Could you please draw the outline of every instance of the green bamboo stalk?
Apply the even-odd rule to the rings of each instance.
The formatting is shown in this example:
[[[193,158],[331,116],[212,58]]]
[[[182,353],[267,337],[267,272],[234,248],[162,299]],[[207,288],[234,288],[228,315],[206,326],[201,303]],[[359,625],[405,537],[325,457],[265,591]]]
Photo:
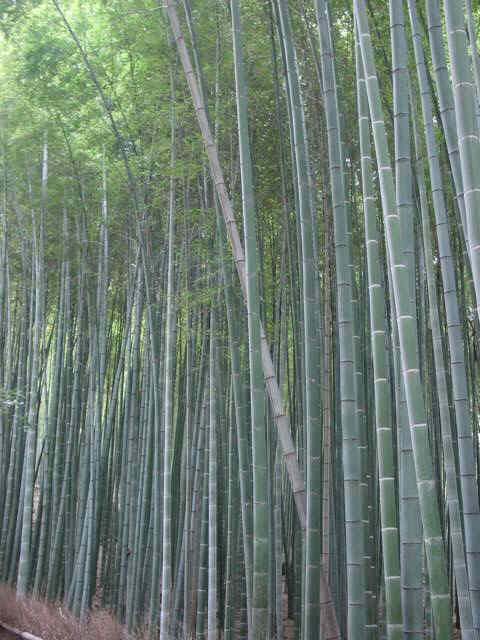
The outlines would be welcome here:
[[[373,54],[365,8],[363,0],[355,0],[355,9],[362,55],[367,83],[367,91],[377,159],[381,191],[383,213],[398,325],[403,375],[406,393],[419,496],[428,566],[432,592],[432,601],[435,629],[438,639],[451,637],[451,618],[444,546],[442,537],[431,455],[426,426],[424,401],[419,376],[416,319],[412,317],[410,310],[408,276],[402,255],[403,245],[401,238],[400,222],[396,208],[392,173]]]
[[[316,305],[313,232],[312,223],[311,192],[309,180],[308,153],[304,122],[304,114],[291,24],[287,4],[280,0],[278,6],[285,56],[290,99],[295,163],[298,186],[302,268],[303,323],[304,327],[302,348],[304,356],[305,396],[305,420],[307,512],[305,546],[305,572],[304,617],[302,622],[306,639],[312,637],[317,633],[320,622],[320,583],[319,578],[321,554],[321,460],[321,401],[318,380],[318,342],[319,338],[317,322]]]
[[[25,596],[29,587],[32,566],[32,525],[34,478],[36,455],[36,420],[38,397],[38,389],[37,378],[40,367],[43,327],[43,292],[44,276],[42,271],[43,267],[43,253],[40,239],[35,248],[34,270],[35,276],[35,295],[35,321],[33,331],[32,362],[30,393],[28,408],[27,425],[28,423],[25,450],[25,475],[20,553],[17,584],[17,594],[21,597]],[[42,169],[42,185],[46,183],[47,175],[47,147],[45,143],[44,147]],[[39,239],[43,236],[42,216],[40,226]]]
[[[462,331],[460,319],[456,280],[440,166],[438,147],[432,123],[432,110],[430,92],[427,82],[425,64],[415,7],[409,2],[410,15],[421,98],[431,182],[444,295],[447,326],[447,334],[450,351],[450,363],[457,434],[459,441],[458,456],[460,476],[460,489],[463,507],[463,524],[465,531],[465,539],[469,539],[470,551],[475,551],[479,540],[476,531],[478,524],[478,490],[475,481],[472,433],[468,403],[468,389]],[[461,616],[469,617],[468,610],[478,606],[474,593],[460,595],[460,590],[464,588],[463,578],[456,578]],[[470,581],[476,575],[475,562],[475,554],[467,553],[466,559]],[[461,564],[462,553],[459,548],[454,554],[455,571],[463,571]],[[454,536],[458,531],[458,522],[452,521],[451,525],[452,545]],[[442,346],[441,334],[437,332],[438,336],[433,348],[440,351]],[[456,518],[455,497],[451,518]],[[462,540],[458,539],[455,544],[462,545]],[[426,247],[425,254],[429,255]]]
[[[231,4],[237,104],[237,113],[242,191],[242,205],[244,230],[246,291],[247,305],[250,381],[250,415],[252,434],[253,510],[253,562],[251,635],[254,640],[266,637],[267,608],[268,604],[267,573],[267,460],[264,407],[264,388],[261,359],[260,310],[256,224],[256,211],[249,142],[246,88],[244,75],[239,6],[237,0],[233,0]]]
[[[472,271],[473,283],[478,305],[480,304],[480,222],[476,213],[480,204],[480,143],[475,110],[476,99],[475,88],[467,48],[467,42],[463,6],[450,0],[445,0],[444,5],[448,44],[450,55],[451,69],[460,162],[463,181],[463,188],[465,208],[466,237]],[[480,623],[477,619],[477,613],[474,612],[476,629]],[[480,317],[480,307],[477,306],[477,312]],[[480,589],[479,585],[475,584],[475,590]],[[471,578],[477,580],[477,576]]]
[[[375,400],[375,416],[378,452],[378,474],[380,501],[381,535],[383,550],[383,567],[385,586],[386,618],[387,637],[393,640],[402,637],[402,612],[400,582],[399,535],[398,531],[393,443],[393,437],[389,407],[390,403],[390,393],[387,368],[387,356],[385,340],[385,302],[381,279],[379,245],[376,224],[376,209],[372,178],[372,165],[367,94],[361,54],[357,36],[356,55],[357,79],[357,102],[359,114],[359,124],[365,230],[365,237],[368,271],[368,287]]]
[[[476,87],[476,91],[477,105],[480,94],[480,57],[478,51],[476,32],[472,9],[471,0],[465,0],[465,5],[467,17],[467,23],[468,33],[471,49],[472,62]]]
[[[206,638],[205,630],[207,626],[205,623],[208,593],[208,494],[208,462],[209,451],[206,447],[205,454],[201,508],[201,522],[199,552],[199,569],[197,593],[196,637],[198,640]]]
[[[426,0],[426,6],[428,25],[428,33],[432,58],[432,64],[437,86],[439,107],[452,174],[455,186],[455,195],[459,210],[463,237],[468,252],[468,244],[465,205],[462,170],[460,161],[454,101],[451,83],[446,58],[441,14],[438,0]]]
[[[412,97],[412,119],[417,158],[417,169],[416,173],[418,184],[422,222],[422,226],[429,304],[429,314],[432,333],[433,350],[441,426],[442,444],[444,455],[446,501],[450,520],[450,533],[455,576],[455,581],[458,598],[462,633],[465,638],[473,637],[473,622],[468,583],[467,567],[465,563],[465,550],[461,525],[462,521],[460,509],[459,490],[457,484],[454,445],[450,415],[445,363],[443,354],[441,328],[433,261],[433,255],[430,231],[430,225],[423,163],[419,137],[416,125]],[[414,15],[415,7],[409,2],[411,15]],[[417,37],[418,31],[412,30]]]
[[[364,535],[362,517],[362,502],[360,492],[360,478],[361,468],[358,416],[356,409],[354,370],[353,319],[351,270],[349,258],[352,254],[351,239],[347,232],[348,227],[342,151],[340,133],[339,110],[334,61],[334,55],[328,30],[327,5],[323,0],[315,0],[319,34],[328,138],[329,167],[334,227],[338,324],[339,334],[340,383],[341,418],[345,507],[345,521],[347,565],[347,633],[349,638],[364,638],[366,621],[365,598]]]
[[[404,262],[408,273],[409,295],[412,316],[416,318],[417,310],[415,284],[415,267],[412,182],[407,71],[407,47],[402,3],[390,2],[390,28],[391,32],[394,114],[395,156],[395,181],[397,209],[402,231]],[[413,472],[414,464],[414,456],[408,423],[406,390],[400,378],[399,420],[400,464],[400,515],[402,595],[404,630],[420,638],[423,632],[423,610],[420,596],[422,589],[422,554],[420,514],[417,490]],[[402,376],[404,375],[401,356],[399,362]]]
[[[165,390],[164,394],[165,402],[163,470],[163,531],[162,542],[163,546],[162,557],[162,601],[160,619],[160,640],[167,640],[168,634],[172,585],[172,492],[171,477],[173,426],[173,369],[174,345],[173,341],[175,317],[173,257],[174,247],[174,228],[175,182],[174,174],[175,162],[175,138],[174,85],[173,69],[170,69],[170,84],[172,97],[171,104],[171,167],[169,213],[168,236],[168,278],[166,324],[165,335],[166,339],[165,352]]]
[[[223,623],[225,640],[232,640],[235,636],[235,626],[236,602],[234,598],[234,585],[239,572],[235,562],[237,553],[239,534],[240,533],[238,511],[239,485],[237,480],[238,470],[238,457],[235,439],[233,384],[233,375],[232,377],[230,400],[230,423],[228,441],[228,495],[227,502],[228,506],[227,523],[227,542],[225,576],[225,601]]]
[[[217,431],[218,427],[217,422],[218,418],[216,402],[216,390],[217,382],[215,357],[216,345],[216,333],[215,311],[213,306],[210,311],[210,346],[209,369],[209,433],[208,458],[209,462],[208,471],[208,606],[207,634],[208,640],[216,640],[217,636],[217,560],[218,526],[217,519],[218,515],[217,486]]]

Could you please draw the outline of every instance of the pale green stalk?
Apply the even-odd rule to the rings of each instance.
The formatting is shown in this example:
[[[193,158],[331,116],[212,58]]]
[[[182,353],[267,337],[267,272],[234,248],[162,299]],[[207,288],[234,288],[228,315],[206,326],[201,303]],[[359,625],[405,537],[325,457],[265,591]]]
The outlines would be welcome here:
[[[441,328],[434,269],[429,214],[422,156],[419,137],[416,125],[412,97],[412,117],[414,136],[417,153],[417,168],[416,175],[418,181],[427,282],[429,305],[429,315],[432,334],[433,350],[442,437],[442,444],[444,459],[446,504],[448,509],[455,581],[458,598],[459,610],[463,639],[474,638],[472,612],[468,587],[468,579],[464,544],[455,458],[448,394],[448,387],[442,341]],[[409,0],[410,10],[416,10]]]
[[[423,118],[424,122],[433,201],[444,295],[448,342],[450,351],[450,364],[458,444],[458,456],[463,524],[466,538],[471,546],[470,551],[478,550],[480,535],[478,531],[478,490],[475,478],[474,450],[468,398],[468,388],[463,339],[459,308],[454,260],[452,252],[440,163],[438,146],[433,125],[431,97],[426,74],[425,62],[414,3],[409,0],[409,5],[421,98]],[[457,580],[460,611],[465,607],[465,615],[468,621],[468,610],[478,607],[478,595],[470,591],[470,599],[466,593],[461,594],[464,584],[460,575]],[[468,553],[466,558],[470,580],[478,571],[475,560],[476,554]],[[465,558],[463,552],[454,550],[454,571],[463,571],[462,562]],[[462,534],[456,519],[451,525],[452,538],[456,529]],[[442,344],[434,341],[434,349],[440,349]],[[457,517],[454,510],[450,517]],[[439,333],[438,341],[443,337]],[[456,544],[463,544],[460,539]]]
[[[440,523],[440,517],[430,447],[427,430],[424,401],[420,379],[416,319],[411,314],[411,304],[409,298],[409,277],[404,261],[400,222],[396,207],[394,186],[374,58],[364,0],[354,0],[361,49],[367,83],[367,91],[377,159],[386,237],[394,294],[400,343],[403,376],[406,394],[415,465],[427,560],[432,592],[432,605],[435,628],[438,640],[451,637],[451,615],[445,553]]]
[[[217,383],[215,355],[216,347],[216,340],[215,333],[216,329],[215,316],[215,311],[212,306],[210,313],[210,347],[209,370],[209,411],[210,417],[209,421],[208,470],[208,611],[207,634],[208,640],[216,640],[217,636],[217,557],[218,531],[217,514],[218,510],[217,491],[217,432],[218,424],[216,389]]]
[[[266,634],[268,598],[267,577],[267,458],[265,428],[264,388],[261,358],[260,325],[260,306],[258,276],[258,262],[256,228],[256,212],[249,142],[246,89],[244,75],[239,6],[237,0],[232,0],[232,27],[234,48],[237,112],[242,190],[242,203],[245,253],[247,310],[249,346],[250,394],[250,415],[252,434],[253,492],[253,566],[251,631],[253,640],[263,640]]]
[[[340,133],[339,108],[333,51],[328,30],[327,6],[324,0],[316,0],[315,5],[318,23],[328,139],[328,152],[334,228],[337,296],[337,319],[339,334],[340,390],[343,469],[344,479],[347,586],[347,635],[351,640],[365,638],[366,613],[365,606],[364,527],[362,519],[362,505],[360,481],[361,467],[358,415],[356,410],[354,363],[352,285],[352,271],[350,267],[351,239],[348,230],[342,148]]]
[[[171,103],[171,164],[168,239],[168,277],[166,322],[165,337],[165,387],[164,396],[165,404],[164,427],[163,460],[163,535],[162,542],[163,546],[162,557],[162,602],[160,620],[160,640],[168,640],[168,634],[171,604],[172,580],[172,489],[171,481],[172,471],[173,409],[173,386],[174,382],[173,373],[175,345],[173,341],[175,320],[174,279],[174,230],[175,184],[174,172],[175,164],[175,133],[174,88],[173,70],[170,68],[170,81],[172,98]]]
[[[402,639],[402,614],[398,523],[397,522],[396,485],[390,404],[391,400],[387,366],[385,307],[376,219],[377,213],[374,194],[367,95],[363,65],[357,37],[356,54],[357,78],[357,101],[359,116],[360,145],[365,236],[368,272],[368,289],[370,316],[370,335],[372,350],[375,404],[375,418],[377,438],[378,475],[380,498],[380,519],[383,554],[383,569],[385,584],[386,618],[387,637],[391,640]]]
[[[472,270],[473,283],[477,300],[477,312],[480,316],[480,219],[477,213],[480,207],[480,143],[478,127],[475,112],[476,99],[475,88],[468,53],[463,4],[449,0],[444,0],[444,6],[448,45],[450,56],[451,70],[460,162],[463,181],[463,189],[465,208],[466,238]],[[480,592],[480,582],[473,587]],[[480,625],[480,620],[475,619],[475,626]]]
[[[404,261],[408,274],[411,315],[416,317],[415,267],[412,180],[412,172],[411,168],[407,62],[407,47],[402,3],[390,0],[390,20],[392,59],[395,152],[395,172],[396,202],[402,233]],[[400,450],[399,461],[400,517],[401,551],[400,556],[404,631],[414,638],[421,638],[423,632],[422,579],[422,555],[420,512],[416,484],[413,472],[414,465],[413,450],[408,423],[406,389],[401,381],[400,393],[399,436]],[[402,361],[400,356],[401,375],[404,375]]]

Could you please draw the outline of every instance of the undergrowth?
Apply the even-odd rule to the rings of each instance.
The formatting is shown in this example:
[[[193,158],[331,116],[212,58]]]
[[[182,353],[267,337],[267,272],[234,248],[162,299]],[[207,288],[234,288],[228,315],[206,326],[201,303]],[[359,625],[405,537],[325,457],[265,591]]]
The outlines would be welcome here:
[[[109,613],[103,610],[93,610],[86,622],[81,622],[70,613],[64,606],[31,597],[19,599],[11,587],[4,585],[0,585],[0,622],[24,632],[28,632],[45,640],[140,640],[140,636],[130,636],[126,631]]]

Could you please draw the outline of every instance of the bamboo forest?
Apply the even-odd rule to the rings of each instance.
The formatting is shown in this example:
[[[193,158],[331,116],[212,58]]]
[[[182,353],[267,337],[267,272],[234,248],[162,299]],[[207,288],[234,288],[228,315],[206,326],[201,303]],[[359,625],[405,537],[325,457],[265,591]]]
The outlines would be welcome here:
[[[467,0],[1,0],[0,19],[0,586],[12,590],[12,607],[31,601],[49,602],[81,622],[104,610],[130,638],[170,640],[480,640],[480,1]]]

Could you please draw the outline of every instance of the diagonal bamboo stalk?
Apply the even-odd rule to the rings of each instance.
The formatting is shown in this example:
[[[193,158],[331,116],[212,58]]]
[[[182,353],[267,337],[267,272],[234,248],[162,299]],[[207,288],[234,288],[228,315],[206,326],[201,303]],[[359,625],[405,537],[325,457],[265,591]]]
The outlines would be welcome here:
[[[228,194],[218,156],[217,148],[211,132],[198,84],[191,64],[190,57],[181,30],[173,0],[167,0],[166,6],[173,34],[192,97],[204,144],[209,159],[210,169],[223,216],[243,294],[246,298],[245,257],[234,215],[231,201]],[[266,386],[282,451],[282,454],[289,478],[301,528],[303,533],[306,523],[306,502],[304,480],[297,463],[296,453],[272,360],[268,344],[262,324],[260,326],[262,366]],[[324,593],[326,602],[322,603],[328,623],[327,638],[339,638],[338,624],[326,577],[322,569],[320,575],[322,593]]]
[[[25,640],[41,640],[43,639],[27,632],[23,632],[13,627],[8,626],[4,623],[0,623],[0,630],[3,629],[16,636]]]

